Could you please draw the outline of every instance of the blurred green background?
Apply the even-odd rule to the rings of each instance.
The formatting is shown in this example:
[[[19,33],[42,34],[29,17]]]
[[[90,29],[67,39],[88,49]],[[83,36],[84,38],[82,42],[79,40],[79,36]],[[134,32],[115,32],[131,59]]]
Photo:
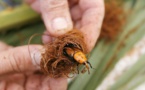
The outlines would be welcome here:
[[[133,46],[145,36],[145,1],[143,0],[119,0],[122,2],[121,6],[118,6],[125,10],[126,17],[126,21],[124,25],[120,28],[121,31],[114,41],[110,42],[108,42],[104,39],[99,40],[96,45],[94,49],[91,53],[89,60],[92,65],[95,69],[96,70],[91,70],[91,74],[88,75],[88,73],[78,75],[69,82],[68,90],[100,90],[98,89],[97,89],[107,75],[111,72],[118,61],[129,51],[133,48]],[[42,33],[45,29],[45,27],[41,19],[40,20],[40,15],[33,11],[30,7],[25,4],[20,0],[0,0],[0,40],[6,42],[7,44],[15,46],[28,44],[29,37],[36,33]],[[133,65],[120,76],[116,79],[114,84],[108,87],[106,84],[107,89],[104,90],[134,90],[140,85],[145,82],[145,55],[141,55],[137,62]],[[30,43],[41,43],[41,37],[42,36],[33,38],[32,42]],[[108,0],[104,1],[107,3],[110,1]],[[110,82],[112,81],[108,81],[108,83]]]

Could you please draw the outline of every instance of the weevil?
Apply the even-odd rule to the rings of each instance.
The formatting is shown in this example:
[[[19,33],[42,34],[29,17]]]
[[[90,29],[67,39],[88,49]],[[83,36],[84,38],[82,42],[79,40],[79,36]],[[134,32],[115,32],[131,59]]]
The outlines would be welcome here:
[[[85,66],[87,69],[89,74],[90,74],[89,67],[89,65],[92,69],[92,66],[88,60],[86,56],[81,49],[74,46],[75,45],[67,44],[64,48],[63,52],[65,56],[66,56],[71,60],[76,63],[77,63],[77,70],[79,74],[79,69],[78,68],[79,64],[81,64],[85,65]],[[83,71],[82,70],[82,72],[83,72]]]

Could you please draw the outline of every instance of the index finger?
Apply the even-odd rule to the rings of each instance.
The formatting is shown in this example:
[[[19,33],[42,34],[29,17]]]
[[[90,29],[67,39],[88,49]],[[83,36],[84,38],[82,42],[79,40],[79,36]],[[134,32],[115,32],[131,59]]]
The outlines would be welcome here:
[[[81,21],[81,26],[82,26],[80,30],[82,31],[85,37],[85,40],[87,44],[89,51],[91,51],[95,44],[99,36],[101,28],[102,23],[104,16],[104,1],[102,0],[80,0],[79,5],[83,12],[83,15]]]

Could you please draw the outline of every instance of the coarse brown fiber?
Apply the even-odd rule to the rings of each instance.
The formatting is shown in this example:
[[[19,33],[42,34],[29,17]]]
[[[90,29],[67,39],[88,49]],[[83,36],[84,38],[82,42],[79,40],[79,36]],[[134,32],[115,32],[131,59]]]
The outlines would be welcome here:
[[[86,45],[84,41],[84,38],[82,34],[79,30],[73,30],[61,36],[55,38],[55,40],[45,45],[45,49],[46,49],[44,53],[42,53],[42,57],[40,66],[41,66],[42,71],[46,74],[47,74],[51,77],[57,78],[59,77],[68,76],[68,78],[70,74],[74,74],[77,73],[76,69],[77,67],[77,63],[71,61],[68,57],[64,55],[63,51],[64,47],[68,44],[72,44],[76,47],[81,49],[86,55],[88,51],[87,50]]]
[[[125,20],[125,16],[124,11],[121,5],[118,4],[120,3],[114,0],[111,0],[105,3],[105,15],[102,26],[101,33],[99,39],[106,39],[108,41],[114,41],[118,35],[121,31],[121,28],[124,24]]]

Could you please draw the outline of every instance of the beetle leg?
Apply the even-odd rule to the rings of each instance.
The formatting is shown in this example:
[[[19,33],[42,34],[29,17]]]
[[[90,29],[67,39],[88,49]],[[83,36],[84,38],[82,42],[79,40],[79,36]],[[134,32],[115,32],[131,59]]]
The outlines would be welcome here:
[[[91,63],[87,61],[87,62],[90,66],[92,69],[92,67]]]
[[[89,67],[87,62],[85,62],[85,65],[88,70],[88,74],[90,74]]]

